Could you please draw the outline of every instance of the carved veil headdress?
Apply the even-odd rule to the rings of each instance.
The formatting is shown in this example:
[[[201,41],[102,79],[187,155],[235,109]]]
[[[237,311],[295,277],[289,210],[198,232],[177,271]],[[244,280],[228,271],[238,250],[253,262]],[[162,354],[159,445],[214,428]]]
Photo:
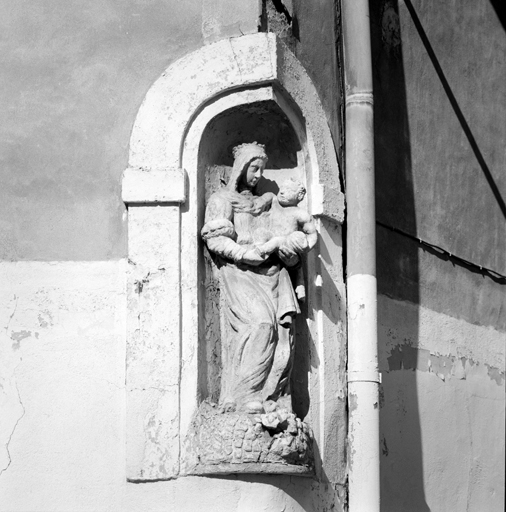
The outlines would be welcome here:
[[[265,146],[256,142],[251,143],[245,143],[237,146],[233,149],[234,163],[230,178],[226,188],[236,191],[240,180],[245,168],[252,160],[261,159],[267,161],[268,157],[265,151]]]

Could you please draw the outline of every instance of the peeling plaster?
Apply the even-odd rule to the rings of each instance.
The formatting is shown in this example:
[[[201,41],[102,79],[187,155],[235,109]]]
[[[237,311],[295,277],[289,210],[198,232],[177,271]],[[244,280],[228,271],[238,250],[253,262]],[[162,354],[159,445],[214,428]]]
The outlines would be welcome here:
[[[351,392],[349,394],[348,402],[349,406],[348,404],[349,411],[350,413],[356,410],[358,405],[358,400],[357,395]]]
[[[12,345],[13,350],[19,350],[20,346],[20,342],[25,339],[30,337],[32,333],[31,334],[31,331],[24,330],[20,330],[22,331],[12,331],[10,336],[11,338],[14,342]],[[38,332],[34,334],[38,335]]]
[[[124,352],[126,285],[126,261],[108,262],[0,262],[0,426],[0,510],[53,510],[59,502],[61,510],[79,510],[84,506],[99,511],[105,502],[113,510],[125,510],[120,503],[124,470],[124,399],[125,395]],[[80,460],[86,460],[86,464],[75,464]],[[62,485],[54,487],[55,480]]]
[[[415,370],[433,373],[443,381],[451,378],[466,379],[470,371],[477,368],[481,365],[469,358],[442,354],[424,349],[417,348],[408,343],[404,343],[393,348],[387,358],[389,371],[410,370]],[[485,364],[489,378],[497,383],[497,385],[503,385],[505,377],[505,372],[498,368]]]
[[[400,20],[392,1],[386,1],[383,8],[381,23],[382,35],[382,41],[388,51],[395,52],[396,55],[400,55],[399,51],[401,42],[400,29]]]
[[[488,365],[484,365],[487,367],[488,371],[488,375],[490,379],[495,381],[498,385],[502,385],[504,381],[505,377],[504,371],[502,371],[497,368],[492,367]]]
[[[388,510],[503,510],[504,503],[504,332],[497,328],[479,325],[410,303],[398,301],[378,295],[379,367],[383,374],[383,382],[380,388],[381,474],[382,489],[389,489],[381,498]]]
[[[53,324],[53,318],[49,310],[42,310],[38,315],[38,321],[41,328],[48,328],[52,326]]]

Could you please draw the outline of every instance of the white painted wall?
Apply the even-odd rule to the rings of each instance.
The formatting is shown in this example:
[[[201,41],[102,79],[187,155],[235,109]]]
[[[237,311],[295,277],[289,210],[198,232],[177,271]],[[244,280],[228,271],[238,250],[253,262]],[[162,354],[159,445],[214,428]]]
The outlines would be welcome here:
[[[424,511],[439,512],[448,511],[491,512],[504,510],[505,419],[504,410],[504,358],[506,334],[488,326],[475,325],[410,303],[397,301],[380,295],[378,299],[380,366],[383,377],[383,397],[380,414],[382,510],[391,512],[402,511]]]
[[[344,501],[344,489],[318,483],[310,478],[274,476],[223,477],[219,478],[189,477],[163,482],[136,484],[126,482],[125,423],[126,261],[110,262],[4,262],[0,264],[0,315],[1,320],[0,369],[0,508],[1,512],[82,511],[237,511],[317,511]]]
[[[125,399],[126,261],[108,262],[70,262],[60,263],[26,262],[0,263],[0,308],[2,325],[0,351],[0,508],[1,512],[80,511],[302,511],[319,511],[330,507],[331,502],[344,503],[344,490],[303,478],[262,476],[209,478],[186,477],[171,481],[139,484],[126,483],[125,454]],[[383,374],[383,400],[381,412],[383,477],[382,498],[384,510],[462,511],[502,511],[504,495],[504,372],[504,333],[380,296],[379,301],[380,364]],[[407,368],[395,369],[400,360]],[[415,359],[416,370],[409,367]]]
[[[1,383],[1,444],[3,448],[0,481],[0,508],[7,511],[64,510],[68,511],[109,509],[117,511],[123,493],[125,408],[124,375],[125,345],[125,262],[48,263],[30,262],[9,263],[0,264],[2,341],[0,347]]]

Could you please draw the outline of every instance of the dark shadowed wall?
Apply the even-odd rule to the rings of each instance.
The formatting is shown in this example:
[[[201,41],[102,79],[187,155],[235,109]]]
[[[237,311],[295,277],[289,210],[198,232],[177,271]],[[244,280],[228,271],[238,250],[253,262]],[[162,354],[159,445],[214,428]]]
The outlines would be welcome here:
[[[506,122],[506,33],[491,3],[487,0],[467,5],[456,1],[399,3],[388,0],[371,4],[374,59],[375,115],[377,187],[377,219],[384,225],[394,227],[476,264],[506,275],[506,210],[503,203],[506,193]],[[470,272],[425,250],[414,242],[378,226],[379,292],[394,298],[414,302],[480,324],[505,326],[503,289],[492,280]],[[494,195],[494,185],[501,199]]]
[[[450,1],[386,0],[370,2],[373,54],[377,207],[377,235],[378,309],[380,366],[383,376],[381,408],[381,473],[382,511],[504,510],[504,345],[506,325],[506,280],[499,276],[506,275],[506,151],[506,33],[500,15],[489,0],[473,2]]]

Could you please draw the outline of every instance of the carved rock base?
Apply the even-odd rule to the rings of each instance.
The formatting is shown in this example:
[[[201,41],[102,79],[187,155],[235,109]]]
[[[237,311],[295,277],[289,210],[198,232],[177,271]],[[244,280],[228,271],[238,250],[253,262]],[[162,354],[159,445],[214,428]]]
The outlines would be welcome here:
[[[285,410],[274,411],[266,414],[250,414],[238,412],[221,412],[215,404],[205,401],[200,406],[193,420],[187,441],[187,474],[267,473],[307,475],[312,476],[313,472],[312,436],[309,427],[292,413]]]

